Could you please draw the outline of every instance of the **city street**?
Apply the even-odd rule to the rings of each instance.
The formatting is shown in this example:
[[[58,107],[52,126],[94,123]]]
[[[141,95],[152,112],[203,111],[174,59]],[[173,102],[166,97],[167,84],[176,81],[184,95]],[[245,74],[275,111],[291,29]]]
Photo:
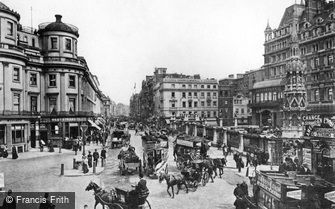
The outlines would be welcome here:
[[[233,193],[236,184],[247,179],[236,174],[236,169],[227,169],[229,168],[223,170],[225,172],[222,179],[216,178],[213,183],[209,183],[204,187],[200,186],[194,193],[191,189],[187,195],[185,191],[180,191],[179,195],[176,195],[174,199],[171,199],[166,191],[167,186],[164,180],[160,185],[157,179],[151,179],[147,178],[147,185],[150,191],[148,199],[151,204],[152,208],[183,208],[187,209],[190,208],[194,209],[199,208],[206,208],[210,209],[217,208],[232,208],[235,200]],[[103,187],[108,191],[111,188],[126,184],[135,184],[139,179],[137,174],[126,176],[120,176],[118,169],[117,154],[119,153],[119,149],[109,150],[109,158],[106,169],[104,171],[100,176],[103,183]],[[142,151],[141,136],[135,136],[133,131],[130,131],[131,135],[131,145],[135,147],[137,155],[141,157],[142,155]],[[169,161],[169,172],[173,172],[178,173],[175,162],[173,161],[172,152],[172,138],[170,138]],[[217,148],[211,148],[214,150],[209,153],[214,154]]]

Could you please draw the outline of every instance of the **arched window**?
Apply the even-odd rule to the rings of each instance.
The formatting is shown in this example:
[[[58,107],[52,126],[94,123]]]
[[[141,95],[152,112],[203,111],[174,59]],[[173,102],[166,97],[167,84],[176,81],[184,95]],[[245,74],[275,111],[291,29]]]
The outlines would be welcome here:
[[[292,117],[291,121],[292,119],[292,126],[298,126],[298,122],[299,122],[298,118],[296,114],[293,114]]]

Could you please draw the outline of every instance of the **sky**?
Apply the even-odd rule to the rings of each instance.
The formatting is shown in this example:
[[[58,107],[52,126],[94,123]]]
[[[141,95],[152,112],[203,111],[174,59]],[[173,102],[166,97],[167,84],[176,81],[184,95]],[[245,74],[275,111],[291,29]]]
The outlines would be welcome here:
[[[129,104],[129,100],[132,94],[140,91],[142,81],[146,75],[152,75],[155,67],[168,67],[168,73],[181,73],[189,75],[200,74],[202,78],[212,78],[221,79],[226,77],[230,74],[244,73],[246,71],[260,68],[263,63],[263,55],[264,31],[268,20],[272,28],[277,28],[286,8],[296,2],[300,3],[301,0],[162,0],[0,0],[0,1],[21,14],[20,23],[25,26],[32,26],[37,28],[40,23],[55,21],[54,14],[61,14],[63,22],[73,24],[79,28],[78,55],[84,56],[92,73],[98,76],[100,84],[100,89],[114,101]],[[136,82],[136,90],[133,89]]]

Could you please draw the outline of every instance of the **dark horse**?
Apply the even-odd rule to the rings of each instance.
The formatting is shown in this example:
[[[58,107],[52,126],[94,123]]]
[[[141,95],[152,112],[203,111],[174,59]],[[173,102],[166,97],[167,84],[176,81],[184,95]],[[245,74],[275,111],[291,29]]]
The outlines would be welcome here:
[[[161,183],[165,178],[165,180],[167,184],[167,191],[170,197],[171,197],[171,195],[169,191],[170,187],[172,188],[172,198],[174,198],[174,185],[177,185],[177,190],[176,194],[178,194],[180,189],[181,184],[182,185],[185,185],[186,191],[187,194],[188,192],[188,188],[185,179],[181,174],[179,175],[174,175],[170,174],[160,173],[159,179],[159,183]]]
[[[104,209],[105,207],[106,204],[107,206],[115,202],[116,198],[116,191],[112,189],[110,194],[108,192],[104,190],[95,183],[91,181],[87,187],[86,187],[85,191],[87,191],[94,190],[95,202],[94,209],[96,208],[96,206],[100,203]]]

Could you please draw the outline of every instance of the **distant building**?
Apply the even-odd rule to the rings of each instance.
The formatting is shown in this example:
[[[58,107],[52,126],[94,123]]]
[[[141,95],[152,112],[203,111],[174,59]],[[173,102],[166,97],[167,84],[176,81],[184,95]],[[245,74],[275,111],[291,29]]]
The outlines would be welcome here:
[[[201,79],[199,75],[190,76],[179,74],[167,74],[165,68],[156,68],[154,75],[155,84],[154,89],[154,104],[156,116],[168,119],[181,119],[187,121],[206,121],[210,124],[217,124],[218,110],[218,83],[216,79]]]

